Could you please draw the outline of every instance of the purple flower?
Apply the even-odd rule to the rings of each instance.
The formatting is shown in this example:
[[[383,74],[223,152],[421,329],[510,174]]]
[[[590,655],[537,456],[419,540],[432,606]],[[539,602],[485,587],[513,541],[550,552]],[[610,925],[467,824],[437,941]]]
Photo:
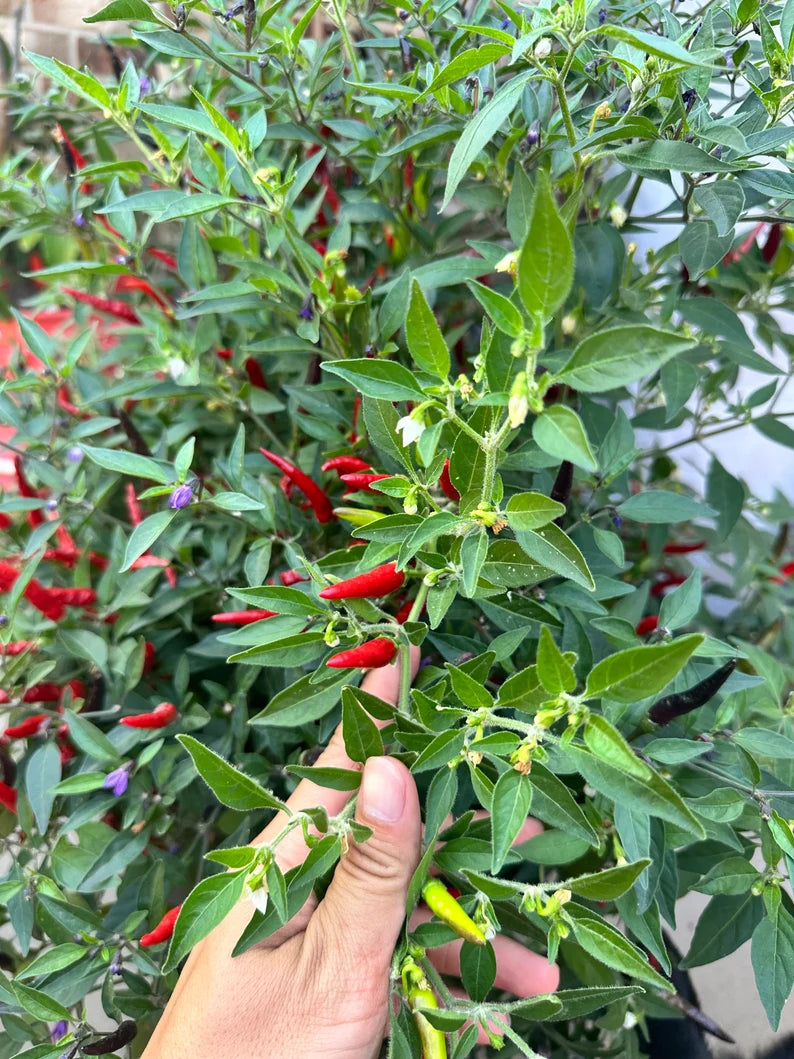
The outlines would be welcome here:
[[[620,529],[622,526],[622,516],[616,515],[612,517],[612,522],[616,529]]]
[[[85,227],[86,221],[84,215],[82,211],[77,211],[73,216],[73,221],[74,225],[80,228]]]
[[[189,505],[193,497],[193,491],[191,485],[187,484],[183,484],[176,487],[169,496],[168,506],[173,509],[180,509]]]
[[[82,461],[83,457],[83,450],[78,446],[71,446],[67,451],[67,459],[73,463],[78,463]]]
[[[103,788],[111,790],[116,797],[119,797],[125,793],[128,787],[130,772],[132,768],[132,764],[128,762],[108,774],[103,783]]]
[[[117,977],[121,976],[122,972],[122,953],[118,950],[114,955],[109,969],[112,976]]]
[[[534,120],[530,127],[525,138],[525,142],[528,147],[532,147],[538,144],[540,140],[540,124],[539,120]]]
[[[4,626],[8,624],[9,620],[8,616],[4,614],[0,615],[0,627]]]
[[[145,95],[149,91],[151,87],[151,82],[148,76],[144,74],[139,77],[139,92],[141,96]]]
[[[500,26],[501,30],[507,30],[512,24],[512,20],[509,18],[505,18],[502,22]]]
[[[313,319],[313,295],[309,295],[305,300],[299,312],[299,316],[303,319],[308,321]]]
[[[68,1032],[68,1023],[64,1020],[60,1020],[55,1023],[50,1032],[50,1038],[52,1043],[56,1043]]]
[[[607,16],[607,12],[606,8],[601,7],[598,12],[598,21],[599,25],[603,25],[606,20]]]

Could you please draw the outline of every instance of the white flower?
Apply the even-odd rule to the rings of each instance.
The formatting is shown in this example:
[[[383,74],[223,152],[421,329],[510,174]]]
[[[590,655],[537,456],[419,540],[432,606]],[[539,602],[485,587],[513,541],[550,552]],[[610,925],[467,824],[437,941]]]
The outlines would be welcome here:
[[[513,251],[504,256],[494,267],[495,272],[507,272],[514,277],[516,273],[519,251]]]
[[[535,58],[541,60],[546,58],[551,54],[552,46],[550,38],[541,38],[536,44],[534,48],[534,54]]]
[[[268,903],[268,890],[263,887],[261,887],[251,892],[250,899],[257,910],[263,914],[266,914]]]
[[[625,224],[628,218],[628,212],[620,205],[612,205],[609,215],[612,222],[616,228],[622,228]]]
[[[527,395],[518,393],[510,396],[508,404],[508,415],[511,427],[515,429],[523,424],[527,417],[529,410]]]
[[[424,422],[414,418],[412,415],[407,415],[398,420],[396,427],[396,432],[402,434],[402,445],[405,447],[419,439],[425,430]]]
[[[168,360],[168,372],[173,381],[177,381],[184,373],[187,369],[187,363],[180,357],[173,357]]]

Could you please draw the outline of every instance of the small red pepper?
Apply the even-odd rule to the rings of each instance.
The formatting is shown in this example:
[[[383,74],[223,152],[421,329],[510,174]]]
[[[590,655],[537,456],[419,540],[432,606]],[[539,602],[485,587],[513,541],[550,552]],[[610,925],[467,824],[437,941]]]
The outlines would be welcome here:
[[[687,554],[705,549],[706,545],[706,541],[696,541],[694,542],[669,542],[663,546],[663,554]]]
[[[48,715],[44,714],[38,714],[28,717],[23,721],[16,725],[7,727],[4,731],[4,736],[11,738],[26,738],[38,734],[41,728],[43,722],[48,721]]]
[[[326,666],[333,668],[380,668],[390,663],[396,654],[396,646],[393,641],[385,637],[379,637],[373,640],[368,641],[355,648],[339,652],[334,655],[326,662]]]
[[[173,269],[177,269],[177,259],[172,253],[158,248],[147,248],[147,254],[159,260],[168,267]]]
[[[304,582],[309,580],[306,576],[297,570],[293,569],[290,569],[279,574],[279,577],[283,586],[288,587],[297,583]]]
[[[460,501],[460,493],[451,481],[450,472],[450,462],[448,458],[444,464],[439,480],[439,484],[444,495],[449,499],[455,501]]]
[[[74,405],[70,399],[70,393],[67,385],[61,385],[56,392],[56,402],[59,407],[68,414],[79,418],[83,418],[83,414],[78,407]]]
[[[13,788],[4,782],[0,781],[0,804],[12,813],[16,813],[17,809],[17,791]]]
[[[19,655],[25,651],[35,652],[38,648],[38,643],[29,640],[11,641],[4,645],[0,645],[0,655],[13,656]]]
[[[9,529],[12,525],[12,521],[9,516],[4,513],[0,512],[0,530]]]
[[[361,395],[357,394],[354,400],[351,422],[351,433],[350,437],[351,443],[355,443],[358,437],[356,432],[357,428],[357,424],[361,406]]]
[[[156,303],[161,309],[170,314],[172,310],[171,302],[167,297],[159,292],[147,281],[140,277],[125,275],[120,275],[115,283],[114,292],[119,293],[127,291],[141,291],[150,300]]]
[[[36,578],[32,578],[25,590],[24,596],[33,606],[51,620],[58,622],[65,616],[65,609],[63,603],[56,597],[52,595],[51,590],[42,585]]]
[[[246,625],[261,620],[276,616],[277,612],[260,609],[248,609],[250,610],[222,612],[212,615],[212,620],[218,623],[224,623],[236,625]]]
[[[232,359],[234,354],[233,350],[229,348],[222,348],[217,350],[216,351],[216,356],[220,359],[227,361]]]
[[[761,249],[761,257],[765,263],[770,263],[774,260],[780,245],[782,238],[782,225],[779,223],[772,224],[766,241]]]
[[[658,626],[659,619],[657,615],[649,615],[642,618],[637,624],[635,628],[635,631],[638,636],[644,636],[655,630]]]
[[[371,470],[371,464],[359,457],[348,455],[333,457],[321,465],[321,471],[328,471],[332,470],[336,471],[339,476],[346,474],[363,471]]]
[[[387,474],[367,473],[351,473],[349,474],[341,474],[340,479],[349,487],[347,492],[356,491],[360,491],[373,492],[371,486],[378,481],[392,476]]]
[[[151,712],[129,716],[120,719],[121,724],[129,727],[145,729],[157,729],[166,727],[175,721],[179,715],[176,706],[168,701],[160,704]]]
[[[253,357],[248,357],[244,362],[244,367],[251,385],[260,389],[268,389],[266,381],[259,362]]]
[[[91,588],[67,588],[55,587],[48,590],[52,598],[68,606],[78,606],[82,607],[89,606],[95,603],[97,599],[96,591]]]
[[[61,524],[56,529],[56,535],[59,546],[62,550],[68,551],[74,554],[79,554],[79,550],[75,541],[71,534],[65,525]]]
[[[128,303],[115,299],[110,299],[94,295],[69,287],[61,287],[62,292],[72,297],[76,300],[90,305],[96,309],[118,318],[134,324],[140,324],[140,318],[133,308]]]
[[[173,933],[174,929],[181,907],[177,906],[168,911],[152,931],[143,935],[140,940],[140,946],[146,947],[162,943],[170,939]]]
[[[401,625],[407,621],[414,604],[414,599],[408,599],[397,611],[394,616],[394,620]],[[417,617],[417,621],[424,612],[427,606],[423,605]]]
[[[392,562],[375,568],[367,573],[361,574],[329,586],[319,593],[320,598],[334,600],[357,598],[376,598],[389,594],[402,586],[405,580],[405,574],[401,571],[396,571],[396,564]]]
[[[22,497],[39,499],[41,495],[38,491],[33,488],[25,474],[21,455],[15,455],[14,461],[15,474],[19,493]],[[44,516],[41,510],[32,510],[27,512],[27,518],[31,528],[35,529],[45,521]]]
[[[7,561],[0,560],[0,591],[7,592],[12,588],[20,573]]]
[[[125,498],[128,514],[131,524],[135,527],[141,523],[142,519],[142,512],[137,498],[135,486],[132,482],[127,482],[125,486]]]
[[[153,643],[147,640],[144,645],[144,658],[142,672],[144,675],[150,672],[156,663],[156,650]]]
[[[335,518],[332,501],[325,491],[306,474],[290,461],[264,448],[260,448],[260,452],[284,474],[296,488],[302,491],[309,501],[319,522],[326,523]]]
[[[772,577],[771,579],[774,583],[781,584],[790,579],[794,573],[794,561],[790,561],[783,565],[779,569],[779,575]]]

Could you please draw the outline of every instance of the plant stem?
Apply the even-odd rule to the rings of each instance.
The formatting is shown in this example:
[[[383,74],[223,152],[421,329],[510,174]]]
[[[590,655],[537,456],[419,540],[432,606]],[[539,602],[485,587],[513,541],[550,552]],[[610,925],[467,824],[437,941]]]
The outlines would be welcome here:
[[[361,83],[362,76],[354,46],[350,36],[345,17],[345,12],[340,5],[339,0],[332,0],[332,6],[333,6],[338,28],[345,44],[345,48],[349,57],[353,73],[357,82]]]

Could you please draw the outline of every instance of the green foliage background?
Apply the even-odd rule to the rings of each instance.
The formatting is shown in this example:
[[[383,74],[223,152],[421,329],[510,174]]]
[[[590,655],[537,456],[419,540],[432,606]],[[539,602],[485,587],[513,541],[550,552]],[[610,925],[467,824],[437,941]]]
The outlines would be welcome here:
[[[1,1057],[55,1058],[86,1037],[83,998],[98,989],[107,1015],[139,1021],[139,1055],[187,951],[241,893],[255,854],[242,848],[293,787],[340,721],[354,761],[389,747],[414,769],[423,799],[427,849],[410,895],[414,902],[432,860],[477,917],[561,961],[561,993],[512,1005],[493,990],[487,959],[463,976],[473,1001],[511,1010],[513,1027],[502,1054],[613,1055],[640,1056],[644,1016],[666,1011],[662,927],[674,924],[676,900],[691,889],[711,895],[684,963],[691,968],[725,957],[750,938],[759,993],[774,1027],[794,981],[794,910],[787,882],[792,863],[791,596],[787,578],[789,497],[764,502],[713,457],[702,494],[681,483],[675,461],[680,444],[742,427],[791,448],[794,434],[778,404],[788,382],[791,339],[774,311],[791,307],[790,160],[794,3],[707,2],[690,16],[671,4],[441,3],[245,7],[223,14],[200,2],[165,11],[142,0],[115,0],[94,19],[119,21],[117,82],[37,55],[4,91],[14,123],[0,191],[2,242],[24,342],[40,364],[15,353],[0,409],[38,497],[4,494],[6,558],[22,573],[4,599],[5,639],[36,641],[39,650],[1,658],[13,724],[42,709],[22,699],[40,681],[84,680],[87,703],[68,694],[36,737],[6,740],[0,759],[19,806],[0,817],[7,859],[0,894],[14,940],[0,940]],[[328,656],[379,634],[395,638],[404,668],[413,642],[428,662],[395,710],[358,690],[358,672],[327,670]],[[272,932],[334,868],[345,828],[312,814],[322,834],[301,874],[268,865],[269,911],[255,915],[240,948]],[[718,697],[655,733],[645,717],[657,697],[689,688],[733,656],[740,662]],[[332,606],[317,597],[324,585],[394,560],[408,576],[399,596]],[[321,525],[258,450],[263,445],[296,462],[329,492],[341,516]],[[30,606],[23,589],[33,575],[46,586],[93,586],[98,603],[53,623]],[[369,492],[346,494],[323,460],[353,452],[387,475]],[[471,1052],[466,1001],[434,1016],[456,1058]],[[186,900],[168,955],[137,944],[168,907]],[[153,733],[117,723],[167,700],[179,706],[179,721]],[[279,615],[230,632],[210,616],[251,604]],[[389,1055],[420,1054],[409,1014],[396,1015]],[[450,930],[437,922],[403,938],[400,953],[449,941]],[[69,175],[49,133],[57,120],[86,162]],[[91,310],[74,292],[124,301],[138,322]],[[649,225],[676,234],[656,252],[640,255],[630,240]],[[45,329],[49,306],[72,306],[77,331]],[[510,850],[528,811],[547,824],[546,834]],[[81,553],[69,567],[51,553],[63,524]],[[640,218],[634,202],[648,183],[669,206]],[[108,773],[129,763],[132,779],[120,797],[103,786]],[[172,511],[167,495],[184,481],[196,486],[190,506]],[[145,520],[133,530],[125,488],[133,483]],[[359,774],[338,770],[319,779],[353,789]],[[50,1045],[48,1023],[68,1018],[70,1036]],[[767,384],[746,393],[741,368],[766,374]],[[396,424],[409,415],[419,438],[405,445]],[[459,502],[438,485],[446,460]],[[660,628],[638,637],[637,622],[656,613]],[[335,26],[317,38],[308,31],[323,13]],[[306,580],[283,588],[277,575],[295,568]],[[407,625],[392,620],[405,599],[415,600]],[[153,551],[168,567],[135,563]],[[31,532],[26,513],[46,514]]]

